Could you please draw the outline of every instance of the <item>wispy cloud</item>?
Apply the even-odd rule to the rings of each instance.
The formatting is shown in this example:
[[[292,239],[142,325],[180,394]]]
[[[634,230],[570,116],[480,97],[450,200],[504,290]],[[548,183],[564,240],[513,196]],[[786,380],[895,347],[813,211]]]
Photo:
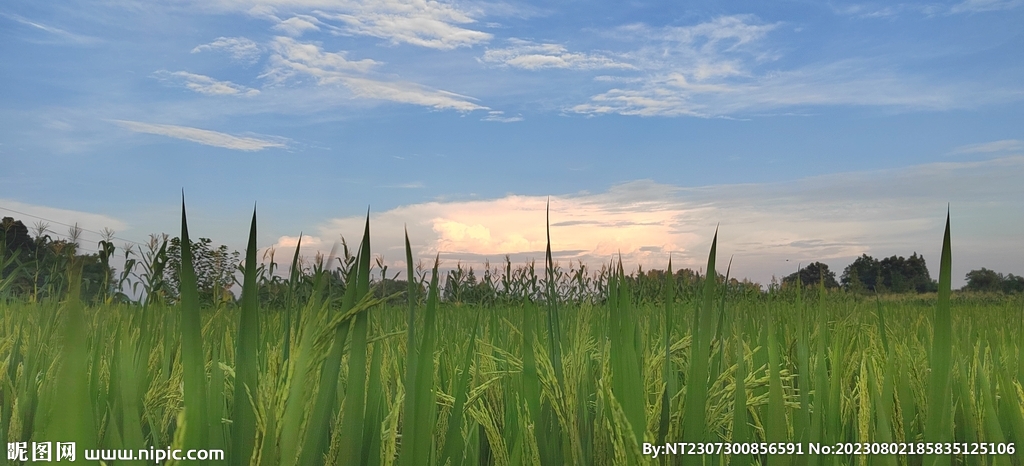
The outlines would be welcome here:
[[[368,72],[381,63],[370,59],[354,61],[347,59],[345,52],[325,52],[320,45],[312,43],[302,43],[290,38],[278,37],[270,44],[274,52],[270,58],[267,70],[261,76],[277,83],[306,76],[314,78],[319,85],[340,84],[349,90],[354,97],[381,100],[425,106],[443,110],[472,111],[487,108],[473,102],[470,97],[409,82],[385,80],[369,76]]]
[[[436,1],[371,0],[367,1],[346,2],[334,8],[321,12],[322,17],[341,21],[349,33],[381,38],[395,44],[405,43],[424,47],[447,50],[480,44],[491,40],[491,34],[466,27],[476,22],[469,12],[461,9],[454,3]]]
[[[261,49],[257,43],[245,37],[220,37],[210,43],[197,46],[192,49],[190,53],[197,53],[205,51],[222,51],[228,53],[234,59],[240,62],[253,63],[258,60],[261,54]]]
[[[161,70],[154,73],[155,77],[164,82],[172,85],[183,86],[193,91],[207,95],[233,95],[254,96],[260,94],[259,90],[236,84],[229,81],[220,81],[205,75],[196,74],[183,71],[171,72],[165,70]]]
[[[776,23],[764,23],[751,15],[720,16],[709,21],[689,26],[655,27],[637,23],[623,26],[613,31],[612,36],[625,44],[638,43],[639,48],[620,55],[644,74],[635,79],[607,78],[611,82],[618,82],[625,85],[595,95],[589,102],[571,107],[572,112],[589,114],[612,113],[649,116],[705,116],[727,112],[713,107],[712,103],[699,101],[701,96],[714,96],[720,98],[737,94],[737,87],[756,80],[752,68],[758,64],[774,60],[776,56],[763,42],[767,35],[780,25]]]
[[[641,180],[618,185],[603,193],[551,197],[552,245],[559,260],[580,260],[597,267],[621,255],[628,265],[663,268],[671,254],[674,264],[696,268],[702,266],[714,229],[720,222],[719,254],[735,255],[734,272],[766,283],[772,275],[789,274],[800,263],[821,260],[840,269],[862,253],[881,256],[923,253],[935,268],[941,243],[943,216],[948,202],[952,203],[958,261],[954,273],[958,278],[972,268],[983,266],[1013,271],[1024,259],[1016,232],[1024,230],[1024,216],[1005,214],[1024,193],[1024,157],[1011,157],[978,162],[930,164],[890,170],[835,174],[779,183],[726,185],[687,188]],[[421,203],[404,206],[372,215],[373,240],[390,265],[402,263],[404,225],[420,258],[436,255],[479,265],[486,258],[499,262],[508,253],[515,261],[542,260],[545,246],[544,212],[547,196],[513,196],[475,201]],[[362,231],[362,217],[331,219],[315,232],[322,238],[356,238]],[[1003,234],[982,225],[998,218]]]
[[[983,154],[998,153],[1024,150],[1024,141],[1011,139],[960,146],[950,151],[950,154]]]
[[[8,18],[19,23],[47,33],[56,38],[62,42],[83,45],[95,44],[102,41],[95,37],[75,33],[53,26],[31,20],[16,14],[6,13],[0,12],[0,16]]]
[[[287,37],[276,37],[271,41],[270,46],[273,52],[269,59],[267,69],[261,76],[275,82],[281,82],[302,75],[307,75],[316,79],[318,83],[323,84],[336,82],[353,73],[365,73],[381,63],[371,59],[349,60],[345,51],[333,52],[325,52],[319,45],[312,43],[302,43]]]
[[[412,189],[420,189],[425,187],[424,183],[420,181],[405,183],[398,184],[386,185],[380,186],[383,188]]]
[[[616,60],[599,54],[576,52],[570,52],[564,45],[549,43],[540,44],[519,39],[509,39],[510,46],[504,48],[487,50],[481,59],[484,63],[494,63],[506,66],[531,70],[550,68],[581,70],[612,69],[636,69],[633,65]]]
[[[488,112],[488,115],[481,119],[484,121],[489,121],[505,123],[509,123],[523,121],[524,118],[520,115],[512,116],[505,116],[503,111],[492,110]]]
[[[847,5],[832,5],[834,11],[838,14],[846,16],[851,16],[861,18],[890,18],[898,15],[902,8],[900,5],[887,5],[883,6],[864,4],[851,4]]]
[[[1024,5],[1024,1],[1020,0],[967,0],[955,5],[950,9],[950,13],[975,13],[1008,10],[1013,9]]]
[[[840,5],[832,5],[833,11],[841,15],[867,19],[891,19],[910,14],[915,14],[924,16],[968,14],[1010,10],[1024,5],[1024,0],[967,0],[954,4],[929,3],[925,2],[908,2],[892,3],[888,2],[874,3],[859,3]]]
[[[406,44],[444,50],[466,47],[488,42],[492,38],[492,34],[472,28],[477,21],[474,15],[483,15],[485,10],[503,10],[499,8],[490,8],[470,10],[455,2],[428,0],[344,0],[340,1],[324,0],[216,0],[211,2],[195,2],[203,8],[245,12],[259,17],[276,18],[282,15],[306,14],[314,15],[322,21],[334,23],[345,34],[368,36],[383,39],[393,44]],[[304,30],[314,22],[299,17],[293,24]],[[300,21],[308,23],[299,26]]]
[[[769,69],[766,64],[775,62],[779,55],[770,48],[767,37],[778,25],[761,23],[754,17],[745,15],[719,18],[708,22],[686,27],[654,28],[640,24],[623,27],[618,32],[623,38],[640,37],[655,45],[646,45],[623,55],[643,71],[639,76],[606,77],[602,82],[612,83],[616,86],[596,94],[586,102],[571,106],[568,111],[585,114],[617,114],[647,116],[724,116],[804,106],[836,105],[855,106],[882,106],[903,109],[946,110],[956,108],[970,108],[988,103],[1022,98],[1019,90],[983,85],[973,81],[937,82],[924,76],[915,76],[879,59],[844,59],[822,64],[811,64],[787,70]]]
[[[283,148],[287,145],[279,139],[275,140],[271,139],[245,136],[236,136],[224,133],[192,127],[163,124],[156,124],[125,120],[113,120],[119,125],[134,132],[159,135],[198,143],[211,146],[244,151],[257,151],[269,148]]]
[[[308,15],[297,15],[282,21],[272,28],[294,37],[298,37],[309,31],[320,31],[318,24],[321,22],[316,18]]]

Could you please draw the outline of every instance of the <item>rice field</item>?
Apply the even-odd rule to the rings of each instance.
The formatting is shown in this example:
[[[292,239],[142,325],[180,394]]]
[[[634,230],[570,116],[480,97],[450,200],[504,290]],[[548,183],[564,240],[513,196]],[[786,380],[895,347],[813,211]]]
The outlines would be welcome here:
[[[1022,465],[1015,448],[1024,435],[1024,303],[1017,297],[983,300],[951,294],[951,245],[948,220],[943,244],[938,293],[919,297],[866,297],[812,287],[743,294],[726,285],[712,244],[702,278],[685,286],[670,272],[658,280],[640,280],[617,265],[592,279],[559,270],[549,252],[541,270],[507,267],[487,305],[443,301],[437,266],[423,275],[414,270],[408,239],[405,290],[384,289],[373,267],[369,219],[358,249],[337,269],[323,262],[300,274],[293,257],[290,278],[279,281],[281,299],[271,306],[258,285],[268,277],[257,265],[255,213],[244,262],[241,299],[201,307],[183,206],[180,298],[171,305],[154,300],[141,304],[82,304],[75,285],[63,300],[0,301],[0,437],[8,442],[75,441],[79,449],[195,448],[224,450],[231,465],[621,465],[644,464],[729,465]],[[810,445],[950,442],[1003,449],[1004,454],[809,454]],[[645,448],[681,442],[704,445],[765,444],[772,453],[645,455]],[[788,445],[797,444],[804,454],[784,454]],[[578,296],[573,280],[593,293]]]

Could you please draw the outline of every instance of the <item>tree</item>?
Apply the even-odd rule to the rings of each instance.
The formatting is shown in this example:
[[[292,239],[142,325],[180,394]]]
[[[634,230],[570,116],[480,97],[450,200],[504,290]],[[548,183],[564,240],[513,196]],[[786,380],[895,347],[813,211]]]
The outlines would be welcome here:
[[[72,268],[81,266],[81,299],[89,303],[107,296],[111,288],[108,278],[114,272],[97,254],[77,255],[79,234],[83,231],[76,226],[69,229],[69,239],[52,240],[45,225],[39,226],[36,238],[31,238],[28,228],[20,221],[6,216],[0,223],[0,242],[4,243],[0,251],[0,264],[6,265],[0,272],[0,279],[10,277],[10,292],[14,295],[29,296],[37,300],[45,298],[61,298],[69,289]]]
[[[1003,284],[1003,291],[1009,293],[1024,292],[1024,276],[1016,276],[1012,273],[1007,275],[1004,279]]]
[[[879,262],[879,278],[889,292],[901,293],[915,291],[920,293],[938,290],[937,286],[931,279],[923,256],[918,256],[915,251],[909,258],[894,256],[886,258]]]
[[[901,293],[910,292],[928,292],[937,290],[937,283],[931,279],[924,257],[915,253],[908,258],[900,256],[893,256],[879,260],[864,254],[844,269],[841,279],[843,286],[850,290],[858,290]]]
[[[983,268],[970,271],[966,275],[967,284],[962,288],[967,291],[986,292],[1003,292],[1007,293],[1024,292],[1024,277],[1016,276],[1012,274],[1005,275],[983,267]]]
[[[813,262],[795,272],[783,278],[783,284],[796,284],[798,280],[800,284],[806,286],[811,285],[816,286],[823,281],[826,288],[838,288],[839,284],[836,280],[834,272],[830,271],[828,265],[820,262]]]
[[[4,217],[0,223],[0,243],[2,247],[0,251],[0,279],[11,276],[17,272],[20,264],[35,252],[35,244],[28,232],[28,228],[19,220],[15,220],[10,217]]]
[[[15,253],[19,251],[34,251],[35,247],[35,243],[29,233],[29,231],[22,221],[13,219],[12,217],[4,217],[0,223],[0,239],[9,253]]]
[[[840,279],[843,286],[848,289],[855,290],[875,291],[878,280],[879,270],[879,262],[868,254],[864,254],[844,269]]]
[[[213,304],[221,301],[230,294],[229,290],[235,282],[235,272],[238,268],[240,255],[238,251],[230,251],[226,245],[220,245],[214,248],[211,238],[200,238],[196,241],[192,241],[193,264],[196,275],[200,301],[206,304]],[[180,237],[173,237],[169,242],[166,253],[167,257],[168,286],[170,297],[176,299],[180,289],[181,245]]]

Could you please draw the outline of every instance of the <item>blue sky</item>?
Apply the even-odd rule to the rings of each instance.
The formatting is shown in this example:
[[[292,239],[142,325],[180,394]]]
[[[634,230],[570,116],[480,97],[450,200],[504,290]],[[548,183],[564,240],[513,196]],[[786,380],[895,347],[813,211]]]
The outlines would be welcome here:
[[[915,3],[781,2],[624,2],[225,0],[160,2],[110,1],[30,2],[14,0],[0,8],[0,207],[3,215],[117,230],[117,237],[143,243],[151,232],[175,232],[181,189],[186,193],[195,234],[242,250],[252,204],[259,205],[260,247],[286,254],[301,230],[312,248],[328,251],[341,234],[355,242],[367,205],[372,211],[375,248],[389,263],[400,264],[402,226],[407,225],[420,258],[440,253],[446,262],[536,258],[543,249],[544,203],[551,196],[554,247],[562,259],[599,264],[620,253],[629,264],[662,268],[669,255],[686,266],[700,267],[716,225],[721,225],[721,252],[733,256],[736,274],[764,282],[795,270],[795,264],[821,260],[840,272],[855,256],[923,253],[936,272],[946,205],[953,211],[954,279],[979,266],[1024,275],[1024,123],[1024,0]],[[99,239],[87,231],[86,248]]]

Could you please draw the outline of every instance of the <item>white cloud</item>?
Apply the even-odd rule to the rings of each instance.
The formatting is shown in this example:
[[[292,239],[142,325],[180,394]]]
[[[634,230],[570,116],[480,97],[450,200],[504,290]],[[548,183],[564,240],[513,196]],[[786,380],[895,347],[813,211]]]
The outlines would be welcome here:
[[[505,116],[503,111],[492,110],[488,112],[488,115],[481,120],[484,121],[491,121],[496,122],[509,123],[523,121],[524,118],[520,115],[509,117],[510,116]]]
[[[424,188],[425,184],[420,181],[413,182],[380,186],[386,188],[409,189],[417,189]]]
[[[648,116],[704,116],[727,113],[717,108],[720,103],[708,101],[707,96],[732,102],[745,97],[736,91],[738,86],[747,85],[756,79],[751,69],[760,63],[774,60],[776,55],[765,47],[764,38],[780,24],[764,24],[752,15],[720,16],[710,21],[688,26],[654,28],[644,24],[630,24],[617,29],[611,34],[625,44],[638,43],[637,49],[619,55],[625,60],[644,73],[634,80],[606,76],[603,81],[617,81],[625,85],[594,95],[589,102],[572,106],[570,111],[588,114],[613,113]]]
[[[319,45],[311,43],[301,43],[291,38],[283,37],[277,37],[269,44],[273,52],[268,61],[268,69],[261,77],[269,78],[272,82],[280,82],[301,75],[308,75],[314,77],[320,84],[336,82],[352,73],[365,73],[381,63],[370,59],[364,59],[356,61],[347,60],[345,51],[335,52],[325,52]]]
[[[370,77],[366,73],[381,63],[368,59],[355,61],[347,60],[345,52],[325,52],[318,44],[302,43],[286,37],[278,37],[270,44],[274,52],[270,58],[267,71],[261,76],[277,83],[306,76],[313,77],[319,85],[340,84],[349,90],[354,97],[382,100],[419,105],[440,109],[449,109],[461,111],[471,111],[487,108],[473,102],[470,97],[409,82],[383,80]]]
[[[101,42],[99,38],[75,33],[59,28],[53,26],[30,20],[19,15],[7,13],[0,13],[0,16],[6,17],[24,25],[29,26],[37,30],[43,31],[57,38],[62,42],[82,45],[86,45]]]
[[[397,1],[372,1],[359,4],[349,12],[334,14],[324,14],[325,18],[335,19],[344,23],[348,32],[385,39],[395,44],[405,43],[423,47],[447,50],[485,43],[491,40],[492,34],[461,26],[475,22],[468,14],[447,3],[420,0],[411,2]]]
[[[198,53],[204,51],[223,51],[231,55],[233,59],[240,62],[253,63],[258,60],[261,50],[257,43],[247,38],[241,37],[220,37],[210,43],[197,46],[192,49],[191,53]]]
[[[637,67],[640,73],[623,72],[620,76],[600,76],[594,83],[609,83],[611,87],[595,92],[587,101],[568,106],[567,111],[584,114],[616,114],[646,116],[688,116],[709,117],[764,113],[786,108],[816,106],[876,106],[907,110],[942,110],[972,108],[990,103],[1021,99],[1020,91],[973,81],[937,81],[925,75],[914,75],[882,58],[847,59],[786,69],[771,67],[782,55],[772,50],[769,36],[780,24],[765,24],[752,15],[723,16],[692,26],[654,28],[641,23],[619,27],[612,35],[624,45],[637,44],[633,51],[617,54],[621,59]]]
[[[483,62],[500,64],[506,66],[531,70],[550,68],[581,70],[610,69],[636,69],[633,65],[615,60],[605,56],[591,53],[571,52],[563,45],[550,43],[542,44],[511,38],[509,47],[498,49],[490,49],[485,52],[482,58]]]
[[[477,22],[474,16],[484,14],[482,10],[469,10],[454,2],[430,0],[218,0],[213,2],[197,2],[201,7],[246,12],[260,17],[273,18],[280,12],[291,14],[298,12],[315,15],[321,20],[338,22],[342,31],[348,34],[368,36],[384,39],[394,44],[407,44],[445,50],[485,43],[492,39],[491,34],[470,28]]]
[[[732,275],[767,282],[771,277],[791,273],[800,262],[823,261],[840,270],[863,252],[878,257],[922,253],[936,274],[945,210],[951,202],[953,227],[954,279],[959,279],[969,270],[983,266],[1017,274],[1024,257],[1018,238],[1024,237],[1024,217],[1015,201],[1024,196],[1024,157],[1010,157],[979,162],[933,164],[888,170],[828,175],[781,183],[728,185],[687,188],[641,180],[618,185],[603,193],[551,197],[551,228],[553,253],[565,265],[568,260],[581,260],[596,268],[621,254],[628,267],[664,268],[670,254],[676,267],[702,268],[714,229],[720,224],[719,258],[735,257]],[[407,226],[416,256],[424,260],[440,253],[450,267],[457,260],[478,266],[486,258],[499,263],[507,253],[519,265],[530,259],[542,261],[546,243],[544,217],[546,197],[509,195],[498,199],[414,204],[371,215],[371,224],[374,252],[396,267],[404,263],[403,231]],[[361,236],[363,216],[333,219],[318,227],[317,238],[347,238],[351,245]]]
[[[862,4],[853,4],[849,5],[840,6],[832,5],[834,12],[842,15],[873,19],[884,18],[890,18],[896,16],[900,11],[904,9],[905,4],[880,6],[876,5]]]
[[[667,27],[659,29],[652,29],[644,25],[628,26],[625,30],[633,32],[646,32],[648,36],[676,43],[685,48],[697,48],[705,52],[714,53],[719,50],[734,51],[740,50],[744,46],[762,39],[770,32],[778,27],[779,23],[771,24],[758,24],[757,18],[752,15],[719,16],[710,21],[691,26]]]
[[[842,5],[832,5],[833,10],[838,14],[842,15],[868,19],[892,19],[907,13],[914,13],[927,17],[939,15],[969,14],[1010,10],[1024,5],[1024,0],[966,0],[952,5],[937,3],[918,3],[914,2],[889,4],[884,2]]]
[[[389,82],[357,77],[348,77],[343,80],[345,85],[358,97],[383,100],[424,106],[442,110],[455,110],[465,112],[477,110],[487,110],[487,108],[473,102],[471,97],[446,91],[434,89],[414,83],[404,82]]]
[[[294,37],[298,37],[309,31],[317,31],[321,29],[316,25],[320,22],[314,17],[306,15],[298,15],[282,21],[272,28]]]
[[[589,101],[571,107],[570,111],[586,114],[614,113],[628,115],[655,116],[723,116],[793,107],[829,105],[864,106],[880,106],[907,109],[943,110],[974,107],[983,104],[1020,98],[1020,93],[972,82],[950,83],[937,83],[918,76],[911,76],[873,60],[847,60],[784,71],[772,71],[759,75],[750,71],[750,66],[737,62],[719,61],[712,64],[721,68],[707,68],[711,64],[654,71],[639,80],[625,81],[613,88],[595,95]]]
[[[158,135],[185,140],[211,146],[244,151],[257,151],[269,148],[283,148],[287,145],[280,140],[274,140],[262,138],[238,136],[191,127],[162,124],[155,124],[124,120],[113,120],[118,124],[125,128],[135,132]]]
[[[983,143],[966,145],[955,148],[949,153],[954,154],[966,154],[989,153],[1009,152],[1014,151],[1020,151],[1024,150],[1024,141],[1018,140],[1009,139]]]
[[[164,70],[160,70],[153,74],[159,79],[173,85],[180,85],[199,93],[207,95],[233,95],[254,96],[259,94],[259,90],[236,84],[229,81],[220,81],[208,76],[191,73],[183,71],[171,72]]]
[[[1016,8],[1024,4],[1024,1],[1018,0],[966,0],[950,8],[950,13],[975,13],[1007,10]]]

